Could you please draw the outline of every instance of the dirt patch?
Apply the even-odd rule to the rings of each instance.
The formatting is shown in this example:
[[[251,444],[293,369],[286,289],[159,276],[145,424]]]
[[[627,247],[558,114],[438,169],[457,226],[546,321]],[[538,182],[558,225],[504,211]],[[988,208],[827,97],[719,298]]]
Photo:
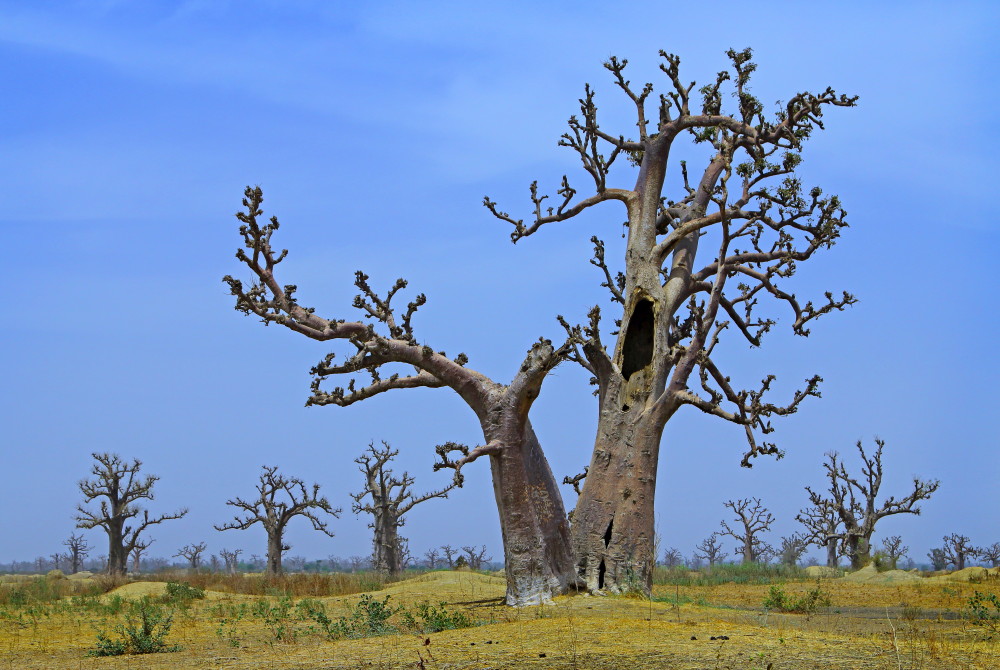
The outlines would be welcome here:
[[[923,581],[924,578],[915,573],[901,570],[891,570],[883,572],[879,572],[874,566],[870,565],[864,568],[848,574],[843,577],[843,579],[850,582],[873,583],[880,583],[889,584],[894,583]]]

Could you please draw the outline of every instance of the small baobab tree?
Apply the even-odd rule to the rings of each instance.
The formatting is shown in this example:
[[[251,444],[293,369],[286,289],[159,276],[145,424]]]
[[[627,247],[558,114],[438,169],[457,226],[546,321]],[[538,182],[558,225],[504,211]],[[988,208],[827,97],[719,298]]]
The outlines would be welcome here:
[[[108,534],[109,550],[107,558],[107,572],[112,575],[125,575],[128,556],[141,541],[141,535],[147,528],[167,520],[178,519],[187,514],[187,509],[182,509],[175,513],[153,517],[138,505],[140,500],[153,500],[153,486],[159,478],[153,474],[140,478],[141,461],[135,459],[129,464],[118,455],[109,453],[92,453],[96,462],[90,470],[95,479],[80,481],[78,485],[85,498],[85,502],[77,507],[76,527],[87,529],[100,527]],[[83,505],[101,499],[97,510],[88,509]]]
[[[862,460],[861,476],[857,477],[848,474],[845,465],[836,452],[827,453],[827,462],[823,464],[829,481],[828,498],[806,487],[813,508],[833,507],[844,527],[844,552],[850,559],[852,569],[858,569],[871,563],[871,538],[879,521],[888,516],[905,513],[920,515],[920,509],[916,504],[931,497],[941,484],[936,480],[924,480],[914,477],[912,492],[900,499],[890,496],[879,503],[878,498],[883,480],[883,468],[882,459],[885,442],[876,437],[877,450],[871,456],[867,455],[860,440],[856,444]]]
[[[826,564],[828,568],[837,568],[841,545],[844,535],[840,530],[841,520],[833,502],[828,500],[819,500],[817,505],[803,509],[796,516],[796,520],[803,524],[807,530],[805,538],[809,544],[825,547],[827,553]]]
[[[135,574],[140,572],[142,558],[147,550],[155,540],[151,539],[147,539],[136,543],[131,553],[132,565],[132,569]]]
[[[774,521],[774,517],[762,504],[760,498],[749,498],[737,500],[729,500],[723,504],[732,510],[736,516],[735,521],[736,529],[731,528],[724,519],[721,524],[724,531],[717,533],[721,536],[729,536],[737,540],[741,545],[741,556],[744,563],[762,562],[768,556],[773,553],[773,549],[766,542],[761,539],[760,534],[768,530]]]
[[[948,564],[954,566],[955,570],[961,570],[965,568],[967,560],[976,557],[979,553],[979,549],[973,546],[969,537],[953,533],[943,537],[943,553]]]
[[[949,560],[944,550],[940,548],[933,548],[928,552],[927,556],[930,561],[933,570],[937,571],[941,571],[946,569],[949,563]]]
[[[479,570],[483,569],[483,564],[492,561],[492,557],[486,557],[487,549],[483,544],[480,548],[473,546],[463,546],[462,549],[465,555],[464,557],[468,566],[474,570]]]
[[[200,567],[202,554],[208,548],[205,542],[194,544],[189,544],[182,547],[178,551],[173,557],[180,557],[186,560],[191,570],[196,570]]]
[[[433,570],[436,569],[441,558],[440,554],[437,549],[429,549],[424,555],[425,561],[429,569]]]
[[[777,551],[781,564],[789,566],[795,566],[801,557],[805,552],[808,546],[808,542],[804,536],[794,533],[790,536],[782,537]]]
[[[237,497],[225,503],[243,511],[231,522],[214,526],[219,531],[234,529],[245,530],[260,522],[267,534],[267,548],[266,571],[270,576],[282,573],[282,554],[290,548],[283,539],[288,522],[297,516],[309,519],[314,529],[333,538],[333,532],[328,529],[326,522],[318,514],[322,512],[338,519],[342,510],[333,508],[325,497],[319,496],[319,485],[315,484],[309,490],[301,479],[279,475],[277,466],[263,466],[257,486],[257,498],[249,500]]]
[[[222,559],[226,569],[229,574],[236,574],[238,571],[238,564],[239,556],[242,551],[241,549],[236,549],[231,551],[224,548],[218,552]]]
[[[457,548],[453,548],[449,543],[445,545],[442,545],[441,550],[444,555],[444,557],[449,569],[454,569],[456,566],[456,558],[459,554],[459,550]]]
[[[676,547],[670,547],[664,551],[664,554],[662,559],[663,565],[669,569],[680,567],[684,562],[684,558],[681,552]]]
[[[91,548],[82,534],[71,534],[69,538],[62,543],[68,548],[66,554],[71,574],[78,573],[82,565],[83,561],[89,553]]]
[[[383,441],[381,447],[376,447],[374,443],[369,444],[366,452],[355,460],[365,478],[365,489],[358,493],[350,494],[353,500],[352,511],[356,514],[366,513],[372,515],[373,521],[368,526],[374,530],[372,562],[375,569],[393,576],[397,575],[405,568],[403,560],[404,539],[399,534],[399,528],[405,524],[404,516],[416,505],[434,498],[446,498],[449,491],[458,484],[454,481],[444,488],[416,496],[410,489],[415,479],[405,471],[397,478],[387,464],[400,452]]]
[[[896,570],[899,559],[906,555],[910,548],[903,545],[901,536],[895,535],[883,539],[881,547],[879,551],[885,558],[890,569]]]
[[[714,567],[716,563],[719,563],[730,555],[723,551],[722,543],[718,541],[718,533],[712,533],[709,537],[705,539],[696,546],[696,550],[694,556],[708,561],[710,568]]]

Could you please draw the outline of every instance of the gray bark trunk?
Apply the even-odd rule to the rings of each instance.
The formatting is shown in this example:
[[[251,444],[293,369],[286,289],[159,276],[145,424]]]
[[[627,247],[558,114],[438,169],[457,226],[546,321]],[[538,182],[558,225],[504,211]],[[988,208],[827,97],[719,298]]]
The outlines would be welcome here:
[[[267,563],[266,571],[268,575],[277,575],[282,573],[282,555],[283,551],[282,534],[279,530],[268,530]]]
[[[543,603],[576,586],[572,551],[569,540],[569,526],[558,486],[530,424],[525,420],[522,427],[483,422],[487,441],[500,440],[507,445],[498,453],[490,456],[491,469],[503,540],[507,584],[506,603],[514,607]]]

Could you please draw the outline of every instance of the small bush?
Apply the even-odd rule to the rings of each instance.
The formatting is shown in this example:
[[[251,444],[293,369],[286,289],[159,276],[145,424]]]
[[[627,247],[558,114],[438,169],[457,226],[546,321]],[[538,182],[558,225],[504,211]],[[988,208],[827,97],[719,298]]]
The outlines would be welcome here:
[[[787,595],[780,586],[772,585],[769,590],[769,594],[762,604],[765,609],[789,613],[797,613],[812,614],[820,607],[828,607],[832,604],[829,595],[823,591],[817,580],[817,586],[799,598]]]
[[[171,582],[167,582],[166,587],[166,592],[163,597],[163,601],[168,603],[189,604],[191,601],[205,598],[205,589],[203,588],[183,583]]]
[[[415,615],[406,610],[403,614],[404,620],[412,628],[420,632],[427,633],[470,627],[474,625],[472,621],[465,613],[458,611],[449,611],[446,607],[446,603],[442,602],[436,607],[427,602],[415,604],[416,611]]]
[[[98,632],[97,637],[96,648],[88,654],[96,657],[171,652],[180,650],[179,646],[167,646],[165,639],[169,632],[172,624],[172,613],[166,612],[147,596],[131,605],[131,612],[126,614],[125,623],[116,626],[114,630],[117,637],[113,638],[103,632]]]
[[[981,626],[989,630],[991,634],[996,633],[1000,627],[1000,597],[994,594],[985,594],[976,590],[968,599],[965,611],[965,615],[968,621],[974,625]]]

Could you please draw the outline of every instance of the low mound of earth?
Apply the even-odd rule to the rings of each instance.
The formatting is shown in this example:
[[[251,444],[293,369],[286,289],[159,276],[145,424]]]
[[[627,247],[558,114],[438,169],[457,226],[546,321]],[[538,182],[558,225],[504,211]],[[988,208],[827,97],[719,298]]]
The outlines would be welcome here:
[[[922,581],[924,578],[914,572],[909,572],[901,570],[891,570],[880,572],[872,565],[870,565],[848,574],[843,577],[844,580],[852,582],[875,583],[893,583]]]

